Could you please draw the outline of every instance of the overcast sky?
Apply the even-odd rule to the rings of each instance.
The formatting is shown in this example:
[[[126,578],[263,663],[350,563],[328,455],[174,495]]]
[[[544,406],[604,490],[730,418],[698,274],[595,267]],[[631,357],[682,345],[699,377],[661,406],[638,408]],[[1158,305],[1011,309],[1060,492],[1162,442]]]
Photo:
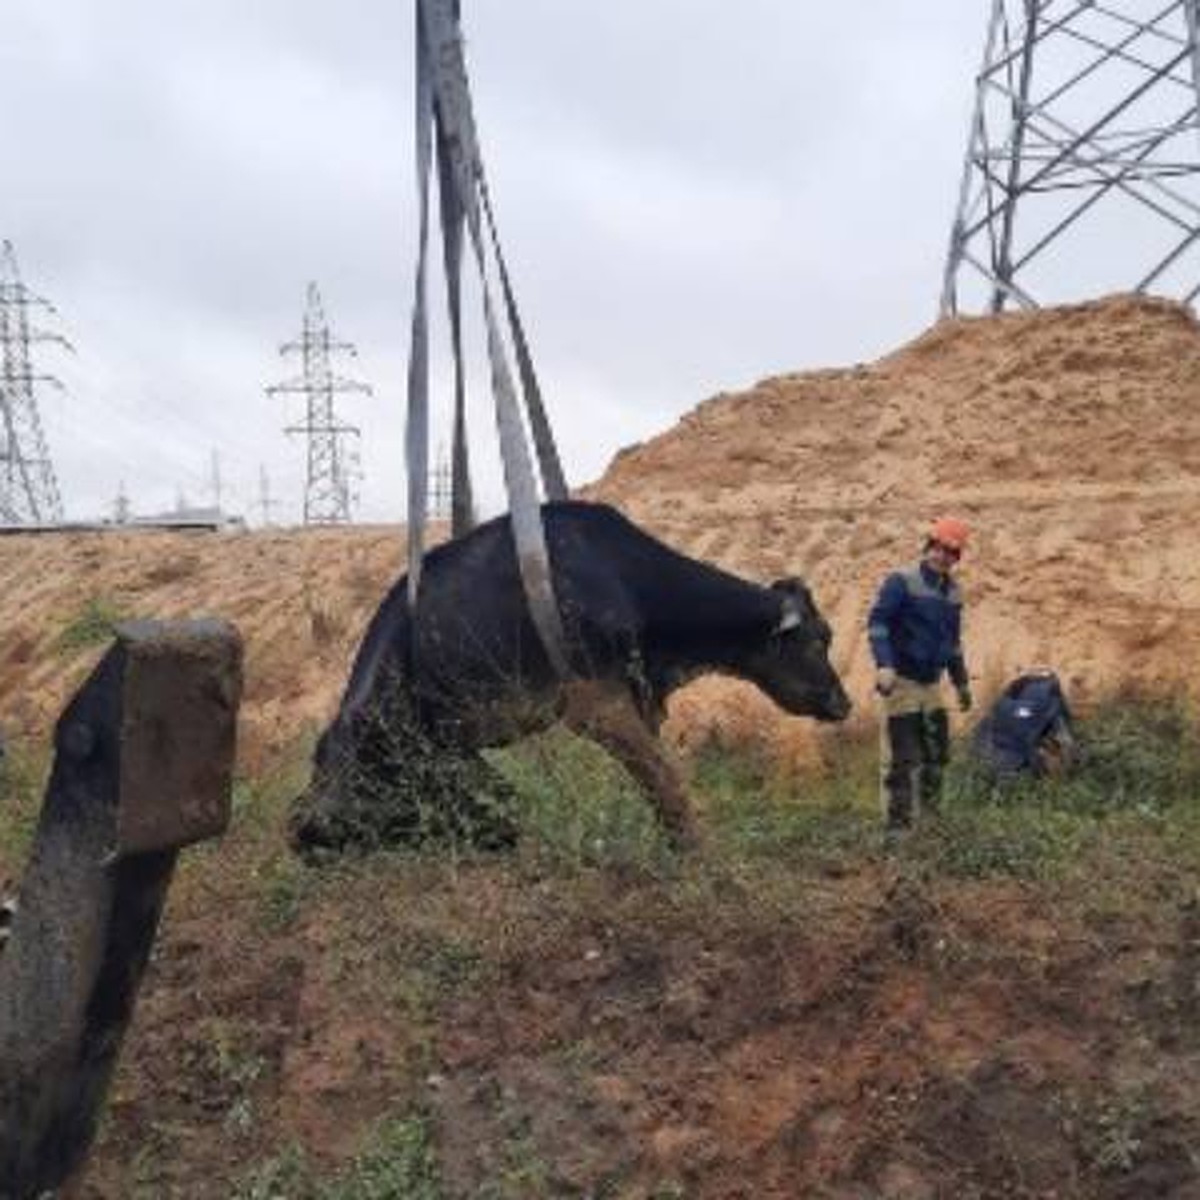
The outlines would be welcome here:
[[[659,432],[704,398],[778,372],[870,360],[933,322],[988,8],[982,0],[871,1],[853,8],[779,0],[463,0],[478,121],[504,242],[572,484],[595,478],[618,448]],[[299,517],[304,447],[281,431],[302,414],[299,400],[266,397],[262,388],[296,372],[277,347],[299,332],[307,281],[319,282],[334,330],[360,348],[340,369],[375,386],[375,396],[344,400],[343,415],[363,429],[362,519],[401,519],[404,380],[415,249],[411,0],[7,0],[0,60],[0,133],[6,153],[0,234],[14,240],[27,284],[54,301],[77,358],[42,349],[39,364],[70,383],[66,394],[41,393],[43,418],[69,516],[108,513],[121,481],[139,513],[209,499],[212,452],[219,453],[226,503],[257,518],[259,464],[265,464],[283,521]],[[476,457],[488,504],[499,503],[488,395],[475,393]],[[437,341],[438,381],[446,377],[446,342]]]

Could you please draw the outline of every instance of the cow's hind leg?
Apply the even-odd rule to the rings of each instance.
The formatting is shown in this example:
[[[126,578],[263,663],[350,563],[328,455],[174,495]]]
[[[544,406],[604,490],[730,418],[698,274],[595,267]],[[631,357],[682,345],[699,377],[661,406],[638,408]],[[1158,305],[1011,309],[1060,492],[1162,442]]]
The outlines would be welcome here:
[[[672,841],[681,848],[695,847],[699,840],[695,821],[682,779],[638,709],[631,692],[621,687],[584,681],[568,685],[564,721],[573,731],[593,741],[615,757],[629,772],[655,808],[660,821]]]

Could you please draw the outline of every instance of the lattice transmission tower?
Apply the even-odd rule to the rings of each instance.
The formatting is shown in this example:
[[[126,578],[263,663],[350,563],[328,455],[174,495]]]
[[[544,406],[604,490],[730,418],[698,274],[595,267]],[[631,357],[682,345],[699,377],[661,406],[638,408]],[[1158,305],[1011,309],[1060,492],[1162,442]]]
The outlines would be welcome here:
[[[443,446],[439,446],[429,483],[429,516],[435,521],[450,522],[452,518],[454,497],[453,472],[450,459]]]
[[[21,279],[14,248],[6,239],[0,251],[0,348],[3,358],[0,385],[0,524],[49,524],[62,522],[63,514],[59,490],[37,405],[36,384],[47,383],[61,389],[63,384],[54,376],[33,371],[31,347],[34,343],[55,342],[71,350],[70,343],[63,336],[35,328],[31,321],[31,308],[54,314],[55,310],[49,302],[29,290]]]
[[[942,290],[941,312],[1001,310],[1009,304],[1028,308],[1115,291],[1153,292],[1191,303],[1200,291],[1200,51],[1197,46],[1200,0],[989,0],[991,11]]]
[[[340,420],[335,413],[334,396],[341,393],[373,393],[368,384],[334,375],[330,359],[335,352],[357,356],[355,345],[332,337],[316,283],[309,283],[301,338],[281,346],[281,355],[300,354],[303,373],[294,379],[265,388],[268,394],[300,393],[306,397],[306,416],[303,424],[286,427],[287,434],[304,434],[307,439],[307,469],[304,504],[304,524],[311,525],[350,523],[357,498],[355,487],[360,472],[358,451],[351,441],[360,437],[359,429]]]

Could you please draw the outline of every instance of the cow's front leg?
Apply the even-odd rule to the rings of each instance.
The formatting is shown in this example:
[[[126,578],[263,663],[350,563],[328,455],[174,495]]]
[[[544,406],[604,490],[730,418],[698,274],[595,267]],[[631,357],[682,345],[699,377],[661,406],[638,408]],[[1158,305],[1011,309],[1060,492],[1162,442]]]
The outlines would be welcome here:
[[[680,848],[692,848],[699,843],[698,831],[681,776],[669,760],[662,746],[644,719],[632,694],[624,686],[590,681],[576,681],[566,686],[565,724],[575,732],[593,741],[611,754],[624,766],[647,795],[671,840]]]

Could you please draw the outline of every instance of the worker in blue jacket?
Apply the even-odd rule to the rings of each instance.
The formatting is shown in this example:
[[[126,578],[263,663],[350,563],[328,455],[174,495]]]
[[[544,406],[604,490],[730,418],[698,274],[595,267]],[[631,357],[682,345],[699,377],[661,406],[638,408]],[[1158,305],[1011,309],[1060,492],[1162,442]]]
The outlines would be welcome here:
[[[908,570],[888,575],[868,616],[868,634],[876,669],[876,687],[881,709],[881,790],[888,836],[893,837],[910,827],[919,809],[936,811],[940,800],[944,767],[949,757],[949,724],[941,687],[942,674],[949,674],[962,711],[970,710],[972,699],[961,643],[962,597],[952,574],[968,541],[969,528],[960,520],[943,516],[932,523],[919,564]]]

